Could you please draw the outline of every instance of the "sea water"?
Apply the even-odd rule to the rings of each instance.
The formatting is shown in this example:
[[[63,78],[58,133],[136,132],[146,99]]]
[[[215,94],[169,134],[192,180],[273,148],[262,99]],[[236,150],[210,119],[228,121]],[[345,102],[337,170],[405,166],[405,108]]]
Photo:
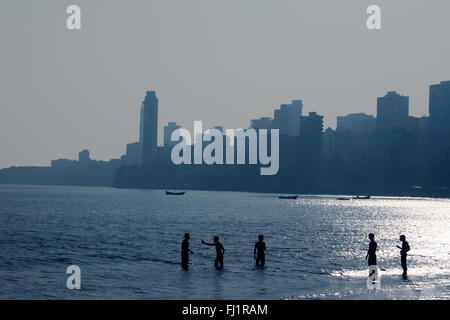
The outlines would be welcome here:
[[[389,197],[374,197],[368,200],[337,201],[335,196],[301,196],[296,200],[280,200],[277,195],[233,192],[188,191],[182,196],[166,196],[163,190],[132,190],[94,187],[22,186],[0,185],[0,299],[450,299],[450,201],[445,199]],[[378,244],[377,259],[382,282],[379,290],[368,289],[366,283],[368,272],[365,256],[368,248],[367,233],[374,233]],[[214,269],[215,249],[201,244],[201,239],[210,242],[216,234],[225,247],[224,270]],[[265,268],[256,268],[253,259],[253,248],[259,234],[264,234],[267,248]],[[401,277],[399,234],[405,234],[411,247],[408,257],[408,278]],[[190,248],[195,253],[190,256],[189,272],[180,267],[181,242],[185,232],[191,233]],[[66,271],[69,265],[78,265],[81,271],[81,290],[68,290],[66,282],[69,275]]]

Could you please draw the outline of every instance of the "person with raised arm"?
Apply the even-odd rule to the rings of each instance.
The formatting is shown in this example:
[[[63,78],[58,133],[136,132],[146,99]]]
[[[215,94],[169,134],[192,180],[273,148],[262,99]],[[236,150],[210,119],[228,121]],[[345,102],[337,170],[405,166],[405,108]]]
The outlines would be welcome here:
[[[210,246],[215,246],[216,250],[216,254],[215,265],[216,268],[221,269],[223,268],[223,257],[225,250],[223,246],[219,241],[219,237],[218,236],[214,236],[213,241],[215,242],[211,243],[208,243],[202,240],[201,239],[202,244],[204,244]]]

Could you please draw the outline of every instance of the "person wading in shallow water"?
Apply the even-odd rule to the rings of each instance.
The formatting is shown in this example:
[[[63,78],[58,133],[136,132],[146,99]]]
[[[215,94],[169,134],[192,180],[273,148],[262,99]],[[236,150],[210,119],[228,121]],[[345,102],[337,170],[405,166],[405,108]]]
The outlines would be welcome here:
[[[202,240],[200,241],[204,244],[210,246],[215,246],[216,250],[216,254],[215,265],[216,268],[221,269],[223,268],[223,255],[225,251],[224,247],[223,246],[219,241],[219,237],[218,236],[214,236],[214,243],[208,243]]]
[[[264,267],[265,263],[265,254],[266,246],[264,241],[263,243],[264,237],[263,235],[259,235],[258,238],[259,241],[255,243],[254,248],[254,258],[256,261],[256,265],[259,266]]]
[[[376,266],[376,254],[377,244],[374,240],[375,237],[373,233],[369,233],[368,237],[370,241],[368,250],[367,254],[365,258],[367,260],[368,258],[368,266]],[[375,272],[374,270],[370,271],[369,269],[369,277]]]
[[[410,247],[407,241],[406,242],[406,237],[405,235],[401,235],[400,237],[400,241],[402,241],[402,247],[398,246],[396,247],[402,250],[400,251],[401,257],[401,264],[403,271],[403,276],[406,277],[407,273],[407,252],[410,251]]]
[[[193,254],[194,253],[193,251],[189,249],[189,244],[190,234],[188,233],[187,232],[184,236],[185,239],[182,241],[181,252],[181,262],[182,268],[186,270],[188,269],[189,261],[189,253]]]

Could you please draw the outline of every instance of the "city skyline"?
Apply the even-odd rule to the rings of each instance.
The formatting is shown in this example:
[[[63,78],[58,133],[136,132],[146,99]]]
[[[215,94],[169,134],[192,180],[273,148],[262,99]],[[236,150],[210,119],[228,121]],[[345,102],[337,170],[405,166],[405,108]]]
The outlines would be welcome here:
[[[165,136],[170,135],[173,130],[181,127],[176,119],[169,120],[166,124],[162,123],[158,118],[159,101],[155,90],[148,90],[139,108],[139,134],[136,141],[128,141],[121,152],[116,156],[109,159],[94,159],[104,161],[114,160],[129,154],[138,154],[138,158],[148,157],[140,163],[151,163],[152,155],[155,151],[156,147],[173,146],[174,142],[168,143],[169,139]],[[305,105],[301,99],[295,97],[290,104],[283,103],[279,104],[279,109],[274,109],[272,115],[264,116],[257,118],[248,120],[248,125],[240,129],[253,128],[257,129],[262,128],[266,129],[275,128],[280,129],[280,135],[297,136],[299,133],[299,124],[291,121],[297,117],[302,116]],[[380,123],[381,116],[386,117],[380,110],[380,102],[390,98],[399,99],[405,99],[405,105],[400,107],[403,109],[401,117],[405,119],[409,117],[417,118],[430,117],[430,113],[418,117],[411,113],[410,102],[410,96],[401,94],[394,90],[388,90],[385,95],[376,98],[376,106],[375,115],[370,114],[363,112],[356,112],[343,115],[337,115],[335,128],[323,125],[323,132],[331,129],[334,131],[338,129],[341,121],[341,129],[345,128],[344,120],[350,123],[352,118],[355,119],[361,123],[361,117],[368,118]],[[438,83],[429,85],[429,92],[433,87],[436,92],[441,85],[449,86],[450,81],[441,81]],[[151,141],[144,147],[144,122],[148,122],[148,129],[146,134]],[[92,152],[92,149],[82,148],[81,152],[74,150],[74,155],[86,151]],[[207,128],[224,128],[221,124],[216,121],[216,125]],[[389,102],[385,108],[387,110],[396,106]],[[70,160],[73,158],[57,157],[60,160]],[[317,115],[317,111],[311,110],[308,114]],[[147,114],[144,113],[145,107],[149,108]],[[284,109],[285,117],[280,114]],[[269,123],[278,123],[275,127]],[[325,120],[327,116],[319,115]],[[50,162],[57,159],[48,159],[49,163]],[[153,128],[156,123],[157,128]],[[379,124],[375,125],[378,129]]]
[[[429,84],[429,116],[415,117],[410,113],[410,96],[390,90],[377,98],[376,117],[360,112],[337,117],[338,128],[324,128],[324,117],[315,111],[303,112],[305,104],[296,97],[290,104],[283,103],[273,110],[273,117],[262,117],[248,121],[250,125],[242,128],[270,130],[276,129],[275,143],[258,139],[253,129],[253,138],[241,140],[241,161],[236,162],[236,152],[227,162],[228,166],[222,166],[224,152],[215,153],[210,147],[194,142],[205,140],[200,132],[213,127],[200,125],[194,132],[195,141],[182,150],[183,162],[173,161],[172,152],[173,145],[168,137],[179,125],[172,118],[165,127],[158,124],[159,100],[155,91],[146,91],[140,106],[140,118],[135,125],[139,132],[139,139],[129,142],[122,147],[127,151],[104,162],[90,156],[90,151],[84,147],[78,154],[78,160],[62,158],[51,160],[51,166],[21,166],[0,170],[0,183],[19,184],[38,184],[89,185],[129,188],[158,189],[167,183],[189,189],[257,191],[262,192],[319,193],[333,193],[352,192],[378,194],[438,195],[448,197],[448,184],[450,176],[450,80]],[[246,158],[256,154],[256,144],[261,148],[261,140],[271,151],[274,146],[274,173],[263,177],[255,173],[267,163],[246,162]],[[194,161],[193,155],[204,156],[207,149],[206,158],[214,161],[206,163]],[[228,148],[228,144],[214,142],[215,148]],[[222,133],[224,126],[214,126]],[[156,142],[161,139],[165,142],[162,146]],[[157,136],[162,129],[165,136]]]
[[[368,30],[366,25],[368,1],[352,0],[341,2],[323,0],[311,2],[291,1],[204,1],[128,1],[126,6],[118,0],[77,1],[82,10],[82,30],[68,30],[66,26],[66,8],[71,3],[47,0],[36,2],[17,0],[0,3],[0,36],[3,40],[0,85],[0,151],[0,168],[15,165],[48,165],[48,160],[60,157],[75,158],[78,151],[87,148],[95,159],[111,159],[123,152],[125,144],[138,138],[139,105],[146,90],[156,90],[160,98],[160,126],[174,120],[188,130],[194,120],[203,120],[206,126],[222,125],[228,128],[246,127],[250,119],[272,115],[273,109],[294,99],[303,99],[305,114],[313,111],[325,116],[325,127],[335,127],[335,116],[359,112],[375,115],[376,98],[391,90],[410,96],[411,114],[417,117],[427,113],[428,85],[449,78],[450,66],[447,62],[450,51],[450,44],[444,40],[450,25],[448,17],[450,2],[439,0],[428,3],[419,0],[377,1],[382,11],[382,30]]]
[[[153,317],[163,314],[172,319],[250,317],[276,319],[286,311],[303,312],[307,301],[315,301],[312,309],[327,301],[395,301],[404,317],[416,310],[400,301],[450,300],[450,40],[450,0],[312,0],[126,0],[0,0],[0,217],[0,299],[30,301],[110,300],[122,310],[120,300],[143,301]]]

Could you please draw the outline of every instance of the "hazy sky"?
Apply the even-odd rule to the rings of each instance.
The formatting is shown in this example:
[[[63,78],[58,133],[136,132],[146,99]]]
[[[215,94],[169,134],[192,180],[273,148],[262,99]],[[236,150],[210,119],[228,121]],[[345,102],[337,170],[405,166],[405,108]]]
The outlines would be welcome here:
[[[410,97],[410,114],[418,116],[428,114],[428,85],[450,79],[450,0],[444,0],[219,0],[94,0],[48,1],[0,0],[0,168],[15,165],[49,165],[51,159],[67,157],[75,159],[81,149],[88,148],[93,158],[101,160],[118,157],[125,152],[125,143],[138,140],[139,108],[147,90],[156,90],[159,101],[159,141],[162,142],[162,126],[173,120],[191,130],[193,120],[204,120],[205,126],[222,125],[226,128],[248,127],[250,119],[273,115],[273,109],[294,99],[303,99],[304,113],[315,111],[325,116],[325,126],[335,127],[336,116],[357,112],[376,113],[376,97],[384,95],[387,90],[395,90]],[[82,31],[71,31],[66,28],[66,7],[75,3],[82,8]],[[369,31],[366,27],[366,8],[372,3],[382,8],[382,30]]]

